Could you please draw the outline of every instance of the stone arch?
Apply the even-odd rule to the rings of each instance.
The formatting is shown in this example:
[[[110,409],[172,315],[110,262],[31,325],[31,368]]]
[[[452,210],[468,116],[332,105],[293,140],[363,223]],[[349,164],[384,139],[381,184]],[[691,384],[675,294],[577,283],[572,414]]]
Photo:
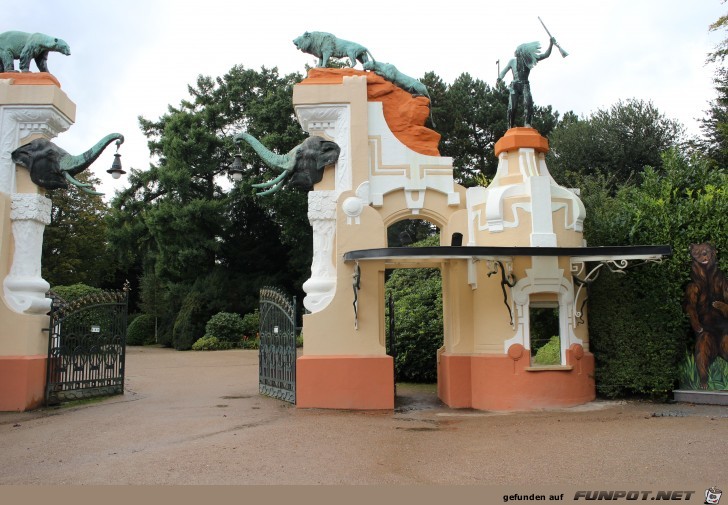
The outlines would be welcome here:
[[[449,229],[452,218],[455,213],[463,209],[458,205],[448,205],[448,196],[436,190],[429,189],[421,196],[429,202],[434,202],[434,206],[429,204],[424,208],[413,210],[404,205],[405,194],[404,190],[396,191],[384,195],[383,205],[376,209],[380,215],[382,220],[385,234],[387,229],[392,225],[406,219],[419,219],[427,221],[438,227],[441,231]],[[448,243],[450,241],[443,238]]]

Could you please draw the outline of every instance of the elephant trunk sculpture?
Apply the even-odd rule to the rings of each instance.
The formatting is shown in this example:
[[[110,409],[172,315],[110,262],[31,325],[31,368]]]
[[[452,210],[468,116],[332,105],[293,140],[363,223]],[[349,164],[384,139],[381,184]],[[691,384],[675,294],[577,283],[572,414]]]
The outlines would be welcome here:
[[[268,182],[252,185],[258,189],[266,189],[258,194],[262,196],[277,192],[285,183],[290,181],[291,186],[310,191],[316,183],[320,182],[323,176],[323,169],[337,161],[341,149],[336,143],[317,136],[310,137],[284,155],[277,154],[269,150],[254,137],[246,133],[239,133],[232,139],[237,143],[244,141],[251,146],[267,165],[282,173]]]
[[[31,179],[35,184],[46,189],[68,188],[68,182],[78,187],[81,191],[95,195],[104,194],[89,189],[91,185],[79,181],[73,177],[86,169],[94,162],[111,142],[116,141],[117,147],[124,142],[124,136],[118,133],[113,133],[104,137],[90,149],[79,155],[72,155],[48,140],[43,138],[36,139],[12,152],[11,157],[13,161],[29,170]]]

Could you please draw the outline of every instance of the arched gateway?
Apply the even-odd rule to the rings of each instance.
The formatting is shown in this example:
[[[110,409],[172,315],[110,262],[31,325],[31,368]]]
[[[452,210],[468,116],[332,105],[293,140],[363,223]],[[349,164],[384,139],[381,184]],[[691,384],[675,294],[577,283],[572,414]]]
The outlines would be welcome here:
[[[394,407],[393,360],[385,351],[384,271],[390,268],[421,266],[440,268],[443,280],[444,344],[437,356],[439,398],[449,406],[494,410],[511,410],[582,404],[595,399],[594,358],[589,349],[584,283],[589,281],[587,262],[613,263],[617,260],[657,260],[670,251],[667,247],[615,248],[588,248],[583,239],[584,206],[575,192],[557,185],[544,162],[549,143],[532,128],[511,128],[495,146],[500,165],[490,186],[464,189],[453,181],[452,159],[438,155],[439,135],[423,126],[429,113],[428,98],[413,96],[370,71],[315,68],[294,89],[293,101],[299,122],[309,134],[334,141],[341,149],[334,169],[328,168],[309,194],[309,216],[315,238],[312,276],[304,285],[306,314],[303,319],[304,349],[297,362],[297,407],[388,410]],[[387,248],[387,226],[409,217],[428,220],[440,228],[442,247]],[[552,312],[558,334],[550,336],[553,359],[545,365],[534,358],[534,338],[540,324],[538,309]]]

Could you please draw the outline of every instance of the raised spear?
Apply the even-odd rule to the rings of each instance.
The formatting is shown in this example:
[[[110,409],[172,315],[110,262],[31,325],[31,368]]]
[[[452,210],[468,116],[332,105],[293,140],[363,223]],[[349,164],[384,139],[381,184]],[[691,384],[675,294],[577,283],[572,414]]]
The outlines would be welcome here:
[[[537,16],[542,25],[547,33],[551,39],[554,39],[554,44],[558,49],[561,55],[565,58],[568,54],[556,41],[554,37],[551,34],[541,19],[540,16]]]

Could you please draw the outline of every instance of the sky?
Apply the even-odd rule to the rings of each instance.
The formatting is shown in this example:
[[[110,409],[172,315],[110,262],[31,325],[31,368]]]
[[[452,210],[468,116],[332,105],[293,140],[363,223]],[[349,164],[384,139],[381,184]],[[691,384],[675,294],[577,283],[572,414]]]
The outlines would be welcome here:
[[[236,65],[254,69],[278,67],[280,73],[305,72],[305,64],[315,65],[315,58],[298,50],[291,41],[306,31],[325,31],[366,46],[376,60],[394,64],[402,73],[417,78],[432,70],[448,84],[464,72],[494,85],[497,77],[497,59],[504,65],[521,42],[540,41],[547,48],[548,36],[539,22],[539,15],[569,57],[562,58],[556,49],[531,72],[531,87],[536,105],[550,105],[561,114],[571,110],[582,117],[626,99],[650,100],[666,117],[680,121],[690,133],[699,134],[697,119],[703,116],[715,94],[713,83],[714,65],[706,64],[706,56],[726,34],[707,30],[728,8],[721,0],[522,0],[506,2],[451,0],[442,3],[382,0],[323,2],[280,0],[250,1],[131,0],[117,1],[83,0],[25,0],[3,10],[3,30],[39,32],[66,40],[72,55],[49,54],[48,68],[77,107],[75,124],[53,141],[72,154],[80,154],[108,133],[121,132],[127,141],[120,148],[124,168],[147,169],[151,163],[147,143],[138,126],[138,117],[155,120],[188,97],[187,88],[201,75],[219,77]],[[106,172],[113,160],[113,143],[90,169],[100,180],[107,199],[128,184],[124,177],[115,182]]]

